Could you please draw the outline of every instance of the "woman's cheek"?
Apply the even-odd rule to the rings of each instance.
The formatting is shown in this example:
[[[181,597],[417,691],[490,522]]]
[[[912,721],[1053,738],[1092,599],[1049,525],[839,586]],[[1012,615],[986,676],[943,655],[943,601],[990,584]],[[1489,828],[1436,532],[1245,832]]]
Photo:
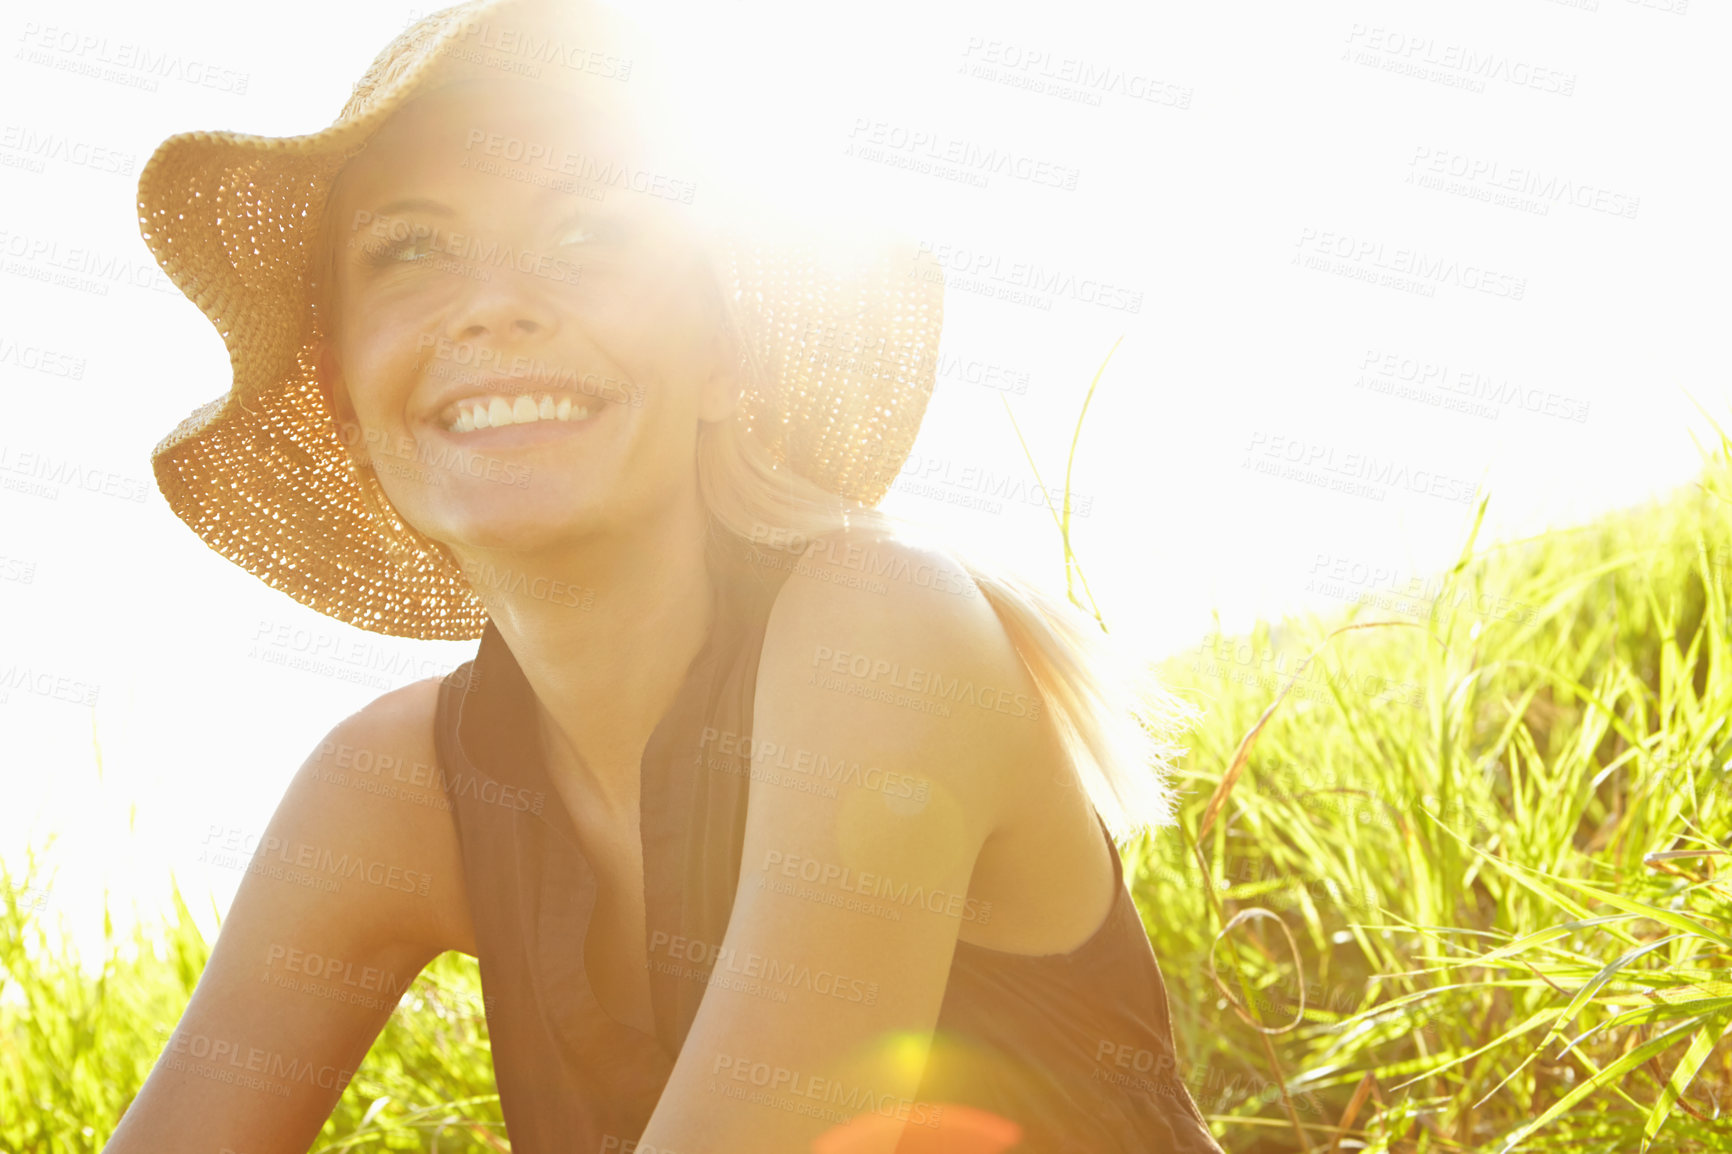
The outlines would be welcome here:
[[[413,294],[399,290],[389,294],[375,294],[357,307],[349,331],[360,334],[358,354],[372,365],[383,367],[396,362],[412,364],[435,345],[437,302],[426,292]]]

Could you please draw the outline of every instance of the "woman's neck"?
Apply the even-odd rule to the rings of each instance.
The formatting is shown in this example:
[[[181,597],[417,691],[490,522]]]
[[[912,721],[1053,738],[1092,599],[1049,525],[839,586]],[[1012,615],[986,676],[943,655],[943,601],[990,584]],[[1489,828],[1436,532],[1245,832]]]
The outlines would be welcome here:
[[[564,779],[592,805],[622,820],[635,813],[638,797],[638,769],[647,739],[668,710],[712,627],[716,589],[709,564],[711,522],[700,504],[697,517],[668,518],[652,529],[625,537],[597,536],[553,556],[515,557],[512,578],[483,593],[490,615],[536,698],[539,733],[550,776]]]

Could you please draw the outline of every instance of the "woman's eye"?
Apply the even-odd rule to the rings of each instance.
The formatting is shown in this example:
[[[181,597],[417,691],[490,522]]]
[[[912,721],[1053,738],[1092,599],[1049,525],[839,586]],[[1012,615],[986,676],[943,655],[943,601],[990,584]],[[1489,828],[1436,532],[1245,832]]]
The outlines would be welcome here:
[[[431,255],[431,248],[428,238],[414,238],[391,244],[371,247],[365,252],[368,266],[377,267],[395,263],[412,263],[424,256]]]

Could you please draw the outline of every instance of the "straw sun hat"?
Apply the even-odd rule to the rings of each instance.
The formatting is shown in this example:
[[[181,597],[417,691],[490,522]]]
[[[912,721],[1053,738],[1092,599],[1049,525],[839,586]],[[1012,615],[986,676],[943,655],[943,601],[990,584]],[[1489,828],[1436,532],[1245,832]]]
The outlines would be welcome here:
[[[273,138],[222,131],[178,133],[160,144],[140,174],[140,231],[168,277],[209,317],[224,339],[233,369],[232,388],[189,415],[152,450],[153,473],[172,510],[215,551],[320,613],[387,636],[452,640],[479,638],[487,613],[460,571],[394,514],[367,456],[344,445],[317,377],[315,343],[320,333],[317,246],[328,193],[340,168],[406,99],[455,80],[512,74],[616,101],[655,89],[656,56],[620,16],[588,0],[479,0],[430,14],[402,32],[375,59],[330,127],[308,135]],[[942,270],[898,232],[864,225],[842,238],[718,206],[748,203],[752,195],[713,195],[744,166],[736,156],[732,170],[705,170],[690,190],[700,247],[714,276],[728,324],[743,350],[743,421],[782,466],[845,498],[875,505],[909,454],[933,386],[942,316]]]

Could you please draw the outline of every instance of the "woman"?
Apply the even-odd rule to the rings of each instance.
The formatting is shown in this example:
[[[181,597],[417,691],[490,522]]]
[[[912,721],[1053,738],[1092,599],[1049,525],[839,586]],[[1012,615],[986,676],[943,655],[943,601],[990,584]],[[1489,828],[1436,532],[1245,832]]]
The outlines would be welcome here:
[[[476,658],[450,675],[390,692],[335,727],[298,773],[262,841],[296,869],[248,872],[185,1014],[108,1149],[306,1150],[394,1006],[314,997],[284,971],[391,974],[390,992],[448,948],[479,958],[502,1107],[517,1152],[1217,1151],[1177,1072],[1164,988],[1112,840],[1167,817],[1159,738],[1179,706],[1154,690],[1147,732],[1085,621],[1030,587],[903,538],[874,506],[906,458],[933,382],[943,279],[904,242],[880,237],[840,244],[734,210],[697,209],[658,125],[653,53],[605,8],[505,0],[430,15],[382,52],[331,129],[300,139],[189,133],[164,142],[140,178],[143,229],[161,263],[226,337],[236,383],[157,446],[157,479],[179,515],[223,554],[327,615],[395,636],[481,639]]]

